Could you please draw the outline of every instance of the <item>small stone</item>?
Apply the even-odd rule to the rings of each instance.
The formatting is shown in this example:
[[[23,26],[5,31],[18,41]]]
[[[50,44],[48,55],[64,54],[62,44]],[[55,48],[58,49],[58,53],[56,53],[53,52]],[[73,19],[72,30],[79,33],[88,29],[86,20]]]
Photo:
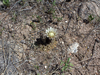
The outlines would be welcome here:
[[[25,40],[21,40],[20,43],[25,44]]]
[[[65,23],[68,23],[68,21],[65,21]]]
[[[47,66],[45,66],[45,69],[47,69]]]
[[[4,5],[3,4],[0,0],[0,5]]]
[[[4,73],[1,73],[1,75],[4,75]]]

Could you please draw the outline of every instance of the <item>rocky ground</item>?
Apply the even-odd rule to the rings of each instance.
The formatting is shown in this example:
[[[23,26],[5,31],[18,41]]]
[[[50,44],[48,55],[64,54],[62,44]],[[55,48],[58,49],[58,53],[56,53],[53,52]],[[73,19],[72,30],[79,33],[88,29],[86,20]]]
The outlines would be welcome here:
[[[100,75],[100,0],[10,0],[10,3],[6,4],[4,4],[2,0],[0,2],[0,75]],[[57,35],[55,39],[51,39],[47,37],[45,31],[51,27],[58,30],[56,31]]]

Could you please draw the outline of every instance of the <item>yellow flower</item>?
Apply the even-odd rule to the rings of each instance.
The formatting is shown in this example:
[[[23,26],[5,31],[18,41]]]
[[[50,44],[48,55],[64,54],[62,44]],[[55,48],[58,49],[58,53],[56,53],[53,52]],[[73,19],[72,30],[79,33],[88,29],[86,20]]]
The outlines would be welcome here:
[[[56,31],[58,30],[51,27],[47,29],[46,32],[47,37],[51,38],[55,38],[57,36],[57,32]]]

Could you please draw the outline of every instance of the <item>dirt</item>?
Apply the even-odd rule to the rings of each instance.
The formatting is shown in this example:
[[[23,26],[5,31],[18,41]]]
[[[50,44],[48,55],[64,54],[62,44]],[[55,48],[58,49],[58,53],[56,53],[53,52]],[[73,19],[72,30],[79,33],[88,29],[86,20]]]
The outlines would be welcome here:
[[[0,75],[100,75],[100,14],[100,10],[99,6],[100,0],[95,0],[97,1],[91,0],[56,0],[56,2],[55,2],[51,0],[29,0],[31,1],[23,0],[11,0],[10,2],[10,6],[8,7],[1,2],[0,5]],[[46,36],[46,35],[45,31],[51,27],[57,30],[57,34],[56,38],[52,39]],[[76,41],[79,45],[77,49],[78,51],[75,53],[70,53],[68,52],[68,48],[75,43]],[[64,68],[66,70],[62,70],[66,64],[60,64],[63,62],[68,64],[68,66]],[[68,63],[68,61],[69,57],[70,59]],[[72,65],[69,64],[71,63]]]

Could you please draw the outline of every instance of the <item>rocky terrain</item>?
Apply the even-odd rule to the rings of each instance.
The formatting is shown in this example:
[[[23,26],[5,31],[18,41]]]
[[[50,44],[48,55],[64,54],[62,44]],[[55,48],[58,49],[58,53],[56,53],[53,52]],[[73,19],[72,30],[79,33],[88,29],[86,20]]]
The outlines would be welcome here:
[[[10,1],[8,2],[4,2],[4,0],[3,0],[0,0],[0,75],[100,75],[100,0],[5,0],[6,1]],[[51,27],[57,30],[55,34],[57,34],[55,38],[53,39],[47,37],[46,30]]]

